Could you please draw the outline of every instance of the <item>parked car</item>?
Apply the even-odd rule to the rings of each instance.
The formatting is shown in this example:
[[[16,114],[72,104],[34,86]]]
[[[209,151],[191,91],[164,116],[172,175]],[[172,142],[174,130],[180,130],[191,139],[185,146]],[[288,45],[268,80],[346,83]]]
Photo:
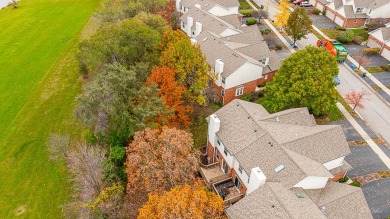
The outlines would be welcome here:
[[[297,0],[293,1],[293,4],[296,5],[300,5],[302,3],[308,1],[306,0]]]
[[[298,5],[301,7],[311,7],[312,5],[308,2],[302,2]]]
[[[333,80],[338,86],[341,82],[341,81],[338,76],[335,76]]]

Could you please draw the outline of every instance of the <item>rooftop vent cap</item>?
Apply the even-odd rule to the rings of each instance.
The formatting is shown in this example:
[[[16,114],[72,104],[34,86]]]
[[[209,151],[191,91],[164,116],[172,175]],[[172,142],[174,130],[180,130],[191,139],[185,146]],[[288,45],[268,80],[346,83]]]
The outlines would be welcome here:
[[[274,169],[275,173],[278,173],[282,171],[282,170],[286,167],[282,164],[280,165]]]

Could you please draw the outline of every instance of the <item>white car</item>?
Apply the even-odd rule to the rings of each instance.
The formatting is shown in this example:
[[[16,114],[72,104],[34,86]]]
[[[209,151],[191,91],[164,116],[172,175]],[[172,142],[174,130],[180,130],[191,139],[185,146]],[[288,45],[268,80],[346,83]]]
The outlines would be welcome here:
[[[308,2],[303,2],[299,4],[299,6],[304,7],[311,7],[312,5]]]

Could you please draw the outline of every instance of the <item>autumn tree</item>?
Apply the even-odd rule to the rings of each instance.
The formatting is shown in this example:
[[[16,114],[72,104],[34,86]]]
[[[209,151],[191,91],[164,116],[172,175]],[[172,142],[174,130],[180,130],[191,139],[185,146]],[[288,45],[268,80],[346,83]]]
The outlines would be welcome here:
[[[74,113],[77,119],[86,125],[93,126],[96,133],[100,132],[115,131],[129,137],[136,131],[148,127],[159,127],[159,123],[158,116],[166,113],[166,108],[161,97],[158,90],[155,86],[145,87],[141,87],[140,81],[138,81],[137,74],[134,69],[127,70],[125,67],[117,63],[106,66],[102,72],[98,75],[89,83],[84,86],[83,91],[78,97]]]
[[[192,186],[187,184],[174,187],[170,191],[160,195],[155,194],[149,195],[149,199],[143,207],[139,209],[138,219],[165,218],[197,219],[219,219],[226,218],[224,215],[224,208],[222,198],[206,188],[198,181]]]
[[[305,9],[301,7],[298,7],[294,9],[294,10],[290,15],[288,19],[287,24],[285,28],[285,32],[290,36],[293,38],[294,45],[296,41],[306,37],[306,35],[311,32],[312,28],[312,22],[306,13]]]
[[[286,24],[287,25],[290,14],[290,10],[289,9],[290,5],[287,0],[280,0],[279,3],[279,5],[275,8],[279,11],[274,16],[276,19],[274,23],[275,23],[275,25],[281,29],[285,28]]]
[[[159,191],[172,188],[177,185],[185,183],[190,183],[194,181],[197,170],[197,153],[193,151],[193,142],[191,134],[179,129],[163,127],[162,130],[148,128],[144,130],[135,133],[133,141],[128,147],[126,152],[127,156],[126,163],[126,171],[128,178],[127,191],[131,192],[135,192],[139,190],[145,190],[149,192]]]
[[[185,87],[186,91],[184,94],[185,100],[189,102],[193,101],[201,105],[205,104],[206,99],[202,92],[207,86],[208,75],[210,68],[206,62],[206,58],[203,56],[200,46],[192,45],[189,39],[183,32],[170,30],[163,35],[162,42],[166,42],[166,46],[160,46],[163,50],[160,57],[160,65],[165,65],[175,70],[175,78],[178,84]]]
[[[267,83],[265,88],[266,94],[266,98],[263,104],[269,111],[274,112],[290,108],[299,107],[308,107],[309,111],[316,115],[323,115],[328,113],[331,108],[336,104],[337,92],[335,89],[336,83],[332,80],[337,76],[339,71],[336,59],[330,55],[328,51],[312,46],[308,46],[304,49],[293,54],[283,61],[280,68],[272,81]]]
[[[174,111],[167,119],[168,121],[167,125],[171,127],[188,127],[191,123],[189,116],[193,111],[191,107],[187,105],[183,102],[183,95],[186,90],[184,86],[179,85],[175,80],[175,72],[173,69],[166,66],[155,66],[152,70],[151,74],[147,81],[147,85],[149,86],[155,83],[159,89],[163,99],[165,105],[170,106],[168,107]]]
[[[359,92],[353,91],[353,90],[349,92],[348,92],[344,98],[349,105],[350,103],[353,107],[353,109],[354,111],[356,107],[362,109],[364,109],[363,101],[366,100],[367,100],[367,96],[369,96],[369,93],[364,90],[362,90]]]
[[[107,24],[97,31],[91,38],[80,43],[80,51],[78,55],[80,68],[83,74],[88,74],[91,72],[97,73],[103,68],[105,64],[109,64],[117,62],[126,67],[133,65],[138,62],[147,61],[152,65],[156,63],[159,55],[156,49],[160,42],[161,37],[159,32],[138,19],[133,19],[129,20],[124,20],[111,24]]]

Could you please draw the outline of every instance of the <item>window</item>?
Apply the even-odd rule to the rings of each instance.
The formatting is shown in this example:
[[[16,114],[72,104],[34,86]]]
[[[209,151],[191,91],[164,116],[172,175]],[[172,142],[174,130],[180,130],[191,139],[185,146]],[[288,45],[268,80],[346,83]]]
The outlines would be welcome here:
[[[363,12],[363,8],[356,8],[356,13],[362,13]]]
[[[243,168],[240,164],[239,167],[239,171],[242,175]]]
[[[228,152],[226,148],[224,148],[224,153],[227,157],[228,153]]]
[[[220,142],[218,138],[217,141],[218,145],[222,145],[221,144]]]
[[[242,186],[240,181],[238,177],[236,175],[234,182],[235,185],[238,190],[242,190],[241,189]]]
[[[219,161],[219,154],[217,150],[216,155],[216,160]]]
[[[221,92],[221,96],[224,96],[224,89],[222,87]]]
[[[243,94],[244,90],[244,86],[240,86],[236,88],[235,96],[239,96]]]
[[[222,83],[225,84],[225,79],[226,78],[222,77]]]
[[[268,74],[265,75],[265,80],[269,79],[268,78]]]

